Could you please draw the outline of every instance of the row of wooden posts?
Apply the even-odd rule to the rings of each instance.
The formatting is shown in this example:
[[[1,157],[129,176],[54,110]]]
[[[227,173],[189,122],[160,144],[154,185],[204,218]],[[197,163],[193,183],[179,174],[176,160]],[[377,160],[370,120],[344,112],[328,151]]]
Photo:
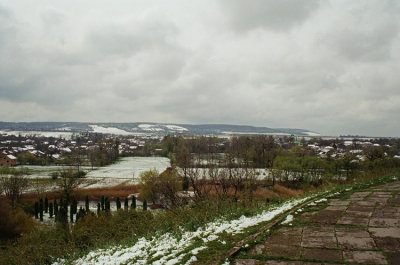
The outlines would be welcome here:
[[[56,199],[50,203],[46,195],[45,199],[41,198],[35,202],[34,207],[35,219],[43,220],[44,213],[48,213],[50,218],[54,216],[56,221],[59,221],[67,223],[68,221],[68,200],[61,198],[58,203]],[[77,200],[73,197],[70,204],[69,212],[70,222],[74,222],[74,215],[75,217],[75,223],[82,217],[91,212],[89,208],[89,199],[87,195],[85,198],[85,209],[81,205],[78,211],[78,204]],[[110,213],[110,201],[108,197],[102,196],[100,202],[97,203],[97,216],[102,212]],[[129,199],[126,197],[124,201],[124,210],[132,209],[136,209],[136,197],[132,195],[131,203],[129,207]],[[117,210],[121,210],[121,201],[118,196],[116,199],[116,204]],[[147,210],[147,202],[145,199],[143,202],[143,210]]]

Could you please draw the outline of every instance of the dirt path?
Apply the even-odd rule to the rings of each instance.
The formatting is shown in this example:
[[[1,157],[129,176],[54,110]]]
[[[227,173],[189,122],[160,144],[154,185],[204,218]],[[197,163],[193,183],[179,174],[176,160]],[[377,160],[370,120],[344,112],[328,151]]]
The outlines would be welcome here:
[[[328,199],[317,204],[312,203],[295,215],[293,221],[287,224],[278,226],[265,238],[258,243],[251,246],[239,253],[234,261],[235,265],[248,264],[284,265],[291,264],[298,265],[319,264],[400,264],[400,181],[390,183],[366,189],[362,191],[352,192]]]

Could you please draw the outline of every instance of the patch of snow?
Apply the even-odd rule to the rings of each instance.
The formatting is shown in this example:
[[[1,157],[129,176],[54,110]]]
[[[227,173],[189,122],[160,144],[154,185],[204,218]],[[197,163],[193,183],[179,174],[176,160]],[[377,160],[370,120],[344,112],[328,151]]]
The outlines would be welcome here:
[[[191,254],[196,255],[202,250],[206,249],[208,247],[204,246],[203,246],[196,248],[192,250],[191,249]]]
[[[297,214],[303,212],[303,209],[299,209],[294,212]]]
[[[180,126],[174,125],[163,125],[170,130],[179,131],[187,131],[189,130],[185,128]]]
[[[251,217],[242,216],[238,219],[226,221],[222,219],[210,223],[200,228],[193,232],[187,231],[182,231],[182,235],[178,238],[171,233],[167,233],[148,239],[143,237],[138,239],[136,243],[130,247],[118,246],[107,249],[101,249],[93,251],[83,257],[72,262],[72,264],[82,265],[93,264],[147,264],[151,259],[154,264],[169,264],[171,265],[181,263],[182,259],[193,253],[184,251],[192,246],[191,245],[205,238],[211,240],[218,240],[220,233],[225,232],[234,235],[242,232],[247,228],[268,221],[301,203],[309,198],[304,198],[287,202],[278,207],[266,210],[261,213]],[[201,251],[198,247],[195,251]],[[205,245],[201,250],[206,249]]]
[[[120,129],[113,127],[104,127],[96,125],[89,125],[95,133],[109,134],[118,135],[133,135],[133,133]]]
[[[292,222],[293,220],[293,215],[288,215],[285,220],[280,223],[283,224],[288,224]]]
[[[232,135],[277,135],[284,136],[288,136],[292,135],[288,133],[282,133],[278,132],[274,133],[269,133],[253,132],[241,132],[225,131],[220,132],[223,134]]]
[[[320,199],[315,201],[316,204],[317,202],[317,204],[322,202],[326,202],[328,200],[326,198],[322,198]]]
[[[161,128],[160,129],[158,125],[146,124],[141,124],[137,126],[139,127],[137,128],[141,128],[140,129],[145,131],[156,132],[163,131],[165,130]]]
[[[18,159],[14,156],[12,155],[11,155],[7,155],[8,158],[14,160]]]
[[[147,124],[142,124],[138,125],[139,128],[144,129],[150,128],[154,126],[155,125]]]
[[[306,131],[308,132],[302,132],[305,134],[309,136],[320,136],[320,134],[318,133],[312,132]]]
[[[42,131],[10,131],[0,130],[0,134],[5,135],[11,135],[18,136],[20,135],[26,137],[45,137],[49,138],[50,137],[66,139],[68,140],[72,138],[73,133],[71,132],[62,132]]]
[[[188,265],[194,262],[198,261],[196,256],[192,256],[185,264],[186,265]]]
[[[123,183],[128,184],[137,184],[140,178],[140,174],[145,171],[152,169],[155,169],[159,171],[163,171],[170,166],[170,162],[168,158],[162,157],[125,157],[116,163],[105,167],[100,167],[95,170],[91,171],[87,174],[85,179],[90,180],[95,180],[97,183],[90,186],[91,188],[96,187],[111,186],[121,184]]]
[[[223,265],[230,265],[231,264],[229,260],[227,258],[224,262],[224,263],[221,264]]]
[[[58,130],[69,131],[71,131],[71,128],[69,127],[60,127],[62,128],[58,128]]]

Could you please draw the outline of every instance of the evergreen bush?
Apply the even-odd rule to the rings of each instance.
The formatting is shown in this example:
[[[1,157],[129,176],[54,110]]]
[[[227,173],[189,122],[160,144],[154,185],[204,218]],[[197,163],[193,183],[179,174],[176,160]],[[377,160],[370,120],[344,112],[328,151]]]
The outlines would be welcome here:
[[[57,217],[59,210],[58,203],[57,205],[57,201],[55,198],[54,203],[54,213],[55,217]]]
[[[53,203],[49,203],[49,215],[51,219],[53,216],[54,211],[52,210],[54,210],[53,205]]]
[[[147,209],[147,201],[145,200],[143,200],[143,210],[146,211]]]
[[[73,223],[74,209],[71,204],[70,209],[70,222]]]
[[[132,200],[131,207],[132,209],[136,209],[136,199],[134,195],[132,195]]]
[[[44,207],[43,203],[43,199],[41,198],[40,197],[39,206],[39,213],[40,221],[43,221],[43,209],[44,211],[43,205]]]
[[[124,203],[124,209],[127,210],[129,206],[129,202],[127,197],[126,196]]]
[[[77,212],[77,201],[75,197],[74,196],[72,202],[71,206],[72,210],[72,214],[76,214]]]
[[[110,212],[110,201],[108,197],[106,197],[105,200],[105,210],[106,212]]]
[[[105,199],[104,195],[102,196],[101,197],[101,210],[104,211],[105,209]]]
[[[118,196],[116,200],[116,205],[118,211],[121,207],[121,202],[119,197]]]
[[[35,218],[36,219],[40,218],[39,217],[39,202],[35,202],[34,206]]]
[[[48,199],[47,194],[44,201],[44,209],[45,213],[48,213]]]
[[[86,213],[89,213],[89,200],[88,195],[86,195],[85,200],[85,207]]]

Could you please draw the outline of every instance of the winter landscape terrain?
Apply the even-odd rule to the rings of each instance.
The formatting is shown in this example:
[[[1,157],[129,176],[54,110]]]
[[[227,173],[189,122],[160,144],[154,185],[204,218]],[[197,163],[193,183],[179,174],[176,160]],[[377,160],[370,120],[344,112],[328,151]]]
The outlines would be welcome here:
[[[35,134],[68,137],[73,133],[90,132],[119,135],[163,134],[161,135],[174,134],[201,135],[227,135],[250,134],[288,135],[294,134],[304,136],[318,136],[318,133],[303,129],[292,129],[288,128],[282,129],[275,129],[264,127],[219,124],[211,125],[207,124],[203,125],[179,124],[145,123],[135,122],[137,123],[79,123],[73,122],[69,123],[55,122],[26,122],[22,123],[4,122],[0,122],[0,130],[5,133],[16,134]]]

